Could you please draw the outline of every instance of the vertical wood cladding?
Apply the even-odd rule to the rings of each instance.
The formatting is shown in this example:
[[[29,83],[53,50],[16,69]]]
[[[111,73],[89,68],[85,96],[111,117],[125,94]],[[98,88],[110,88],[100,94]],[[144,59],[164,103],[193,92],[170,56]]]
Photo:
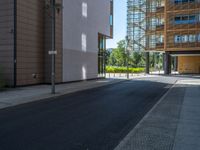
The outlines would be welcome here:
[[[179,56],[178,59],[178,69],[179,73],[198,73],[199,75],[200,71],[200,56]]]
[[[40,0],[17,0],[17,85],[22,85],[35,84],[42,83],[44,79],[44,25],[44,3]]]
[[[3,74],[3,77],[6,82],[7,85],[13,86],[14,84],[14,5],[13,0],[0,0],[0,68]]]
[[[17,85],[26,85],[44,83],[50,82],[50,69],[51,63],[50,59],[52,57],[48,55],[48,51],[51,50],[51,34],[50,17],[47,18],[45,8],[45,0],[18,0],[17,3]],[[57,15],[56,22],[56,50],[58,51],[58,55],[56,57],[56,76],[57,82],[61,82],[62,76],[61,70],[62,58],[61,60],[62,41],[61,37],[62,33],[62,28],[60,18],[61,20],[61,15]]]

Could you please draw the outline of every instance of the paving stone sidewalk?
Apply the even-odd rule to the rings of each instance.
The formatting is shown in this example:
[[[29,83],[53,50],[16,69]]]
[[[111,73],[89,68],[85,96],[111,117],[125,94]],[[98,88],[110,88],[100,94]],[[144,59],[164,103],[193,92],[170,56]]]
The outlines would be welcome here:
[[[200,79],[186,79],[184,80],[179,80],[163,97],[130,133],[125,137],[115,149],[116,150],[200,150]]]
[[[0,109],[17,105],[27,103],[44,99],[48,98],[55,97],[71,93],[79,91],[103,86],[120,82],[124,81],[126,80],[114,79],[100,79],[98,80],[93,80],[78,82],[69,83],[56,85],[56,92],[58,92],[54,95],[50,94],[51,90],[51,86],[49,85],[41,85],[25,87],[21,87],[13,89],[10,89],[5,91],[1,91],[0,94]]]

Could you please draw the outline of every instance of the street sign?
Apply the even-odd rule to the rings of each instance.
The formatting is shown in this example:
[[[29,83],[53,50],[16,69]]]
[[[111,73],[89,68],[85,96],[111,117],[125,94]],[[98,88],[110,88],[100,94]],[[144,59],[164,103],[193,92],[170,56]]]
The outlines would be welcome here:
[[[57,51],[49,51],[48,54],[51,55],[57,55]]]

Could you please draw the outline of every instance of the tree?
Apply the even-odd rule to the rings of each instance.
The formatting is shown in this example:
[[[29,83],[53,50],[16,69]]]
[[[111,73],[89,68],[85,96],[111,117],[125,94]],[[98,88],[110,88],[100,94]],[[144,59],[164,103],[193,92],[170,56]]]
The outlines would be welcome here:
[[[117,45],[118,45],[116,49],[113,49],[110,55],[109,60],[109,65],[114,66],[125,66],[126,62],[126,58],[125,45],[125,40],[122,40],[118,42]]]

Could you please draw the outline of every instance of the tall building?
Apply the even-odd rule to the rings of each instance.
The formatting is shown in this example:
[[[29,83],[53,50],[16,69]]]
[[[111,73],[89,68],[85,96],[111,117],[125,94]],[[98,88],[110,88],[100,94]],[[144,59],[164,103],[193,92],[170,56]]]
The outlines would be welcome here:
[[[128,0],[128,18],[127,33],[130,39],[131,39],[130,46],[134,50],[144,50],[147,52],[160,52],[164,53],[164,69],[166,74],[169,74],[171,71],[171,57],[177,58],[178,68],[179,73],[200,73],[200,0]]]
[[[52,28],[51,23],[52,17],[50,9],[50,0],[0,0],[0,67],[3,73],[3,76],[7,84],[11,86],[19,86],[46,83],[50,83],[51,79],[51,56],[47,53],[51,50],[52,36]],[[104,73],[105,68],[104,61],[104,53],[106,46],[106,38],[112,38],[113,19],[113,0],[56,0],[56,5],[63,6],[56,10],[55,19],[55,48],[57,52],[55,61],[56,75],[56,82],[58,83],[96,78]]]

